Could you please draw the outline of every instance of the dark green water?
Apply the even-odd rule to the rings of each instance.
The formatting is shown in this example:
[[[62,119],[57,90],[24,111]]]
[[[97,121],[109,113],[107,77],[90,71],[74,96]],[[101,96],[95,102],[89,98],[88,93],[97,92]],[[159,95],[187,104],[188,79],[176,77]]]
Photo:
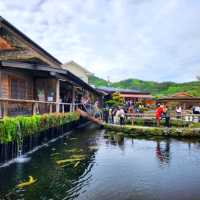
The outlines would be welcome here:
[[[14,163],[6,167],[0,169],[0,199],[51,200],[71,199],[86,200],[142,200],[170,199],[191,200],[200,199],[200,143],[192,141],[182,141],[171,139],[155,139],[149,140],[124,138],[120,135],[113,137],[105,137],[104,130],[100,130],[89,127],[80,129],[75,131],[68,137],[63,138],[35,152],[28,156],[31,158],[29,162],[21,163]],[[85,155],[84,159],[80,161],[77,165],[69,164],[65,166],[56,164],[56,161],[69,158],[75,155]],[[23,189],[17,189],[16,185],[22,181],[27,180],[30,175],[37,179],[37,182]]]

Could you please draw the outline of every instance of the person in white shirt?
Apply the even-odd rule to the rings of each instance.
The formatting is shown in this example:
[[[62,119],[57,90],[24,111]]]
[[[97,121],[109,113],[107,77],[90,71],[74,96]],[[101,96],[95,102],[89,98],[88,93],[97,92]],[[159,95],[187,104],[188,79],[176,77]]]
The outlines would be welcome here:
[[[123,108],[120,108],[119,113],[120,125],[124,125],[125,121],[125,112]]]
[[[176,108],[176,116],[177,118],[181,118],[182,113],[182,109],[180,105],[179,104]]]

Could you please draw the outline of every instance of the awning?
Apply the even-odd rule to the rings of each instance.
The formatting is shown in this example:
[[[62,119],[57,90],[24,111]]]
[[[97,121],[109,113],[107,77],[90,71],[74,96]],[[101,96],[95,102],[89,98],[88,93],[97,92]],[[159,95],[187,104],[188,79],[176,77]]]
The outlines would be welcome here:
[[[153,97],[151,95],[143,94],[120,94],[121,97],[128,98],[135,98],[148,99],[152,99]]]

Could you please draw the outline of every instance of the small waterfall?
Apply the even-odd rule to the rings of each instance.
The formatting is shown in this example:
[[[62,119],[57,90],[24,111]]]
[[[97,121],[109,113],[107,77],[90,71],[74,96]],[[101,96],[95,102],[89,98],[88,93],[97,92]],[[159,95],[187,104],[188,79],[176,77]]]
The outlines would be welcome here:
[[[17,127],[17,157],[21,157],[22,156],[23,146],[23,139],[20,125],[18,122]]]
[[[17,155],[16,162],[21,163],[26,162],[30,160],[30,158],[28,158],[22,155],[23,151],[23,138],[20,125],[18,122],[17,127]]]

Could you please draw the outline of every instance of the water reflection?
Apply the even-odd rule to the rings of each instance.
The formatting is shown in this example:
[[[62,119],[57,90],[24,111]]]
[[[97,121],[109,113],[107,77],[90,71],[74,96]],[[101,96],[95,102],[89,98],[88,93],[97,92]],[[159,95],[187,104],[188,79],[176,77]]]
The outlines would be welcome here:
[[[0,169],[0,199],[25,199],[31,200],[40,199],[52,199],[101,200],[108,200],[113,199],[117,200],[132,199],[148,199],[152,200],[159,199],[180,199],[184,200],[191,199],[199,199],[200,193],[199,189],[200,183],[200,176],[199,172],[200,162],[200,156],[199,141],[195,140],[178,140],[162,138],[128,138],[119,133],[110,133],[99,130],[82,129],[77,131],[69,138],[64,138],[33,154],[30,162],[12,165],[6,168]],[[56,161],[67,159],[82,154],[86,155],[85,159],[81,161],[81,164],[76,167],[72,165],[61,166],[56,164]],[[22,180],[26,179],[30,175],[38,179],[38,182],[23,190],[16,190],[15,186]],[[6,198],[4,194],[8,194]]]
[[[160,164],[160,166],[165,166],[169,165],[169,162],[171,158],[170,147],[170,139],[165,140],[167,141],[157,141],[156,144],[156,151],[155,149],[156,156]]]
[[[124,141],[125,138],[123,133],[116,133],[118,134],[114,133],[114,134],[111,132],[107,132],[104,134],[104,138],[108,139],[106,141],[107,146],[109,144],[116,146],[117,146],[122,150],[124,150],[125,146]]]

